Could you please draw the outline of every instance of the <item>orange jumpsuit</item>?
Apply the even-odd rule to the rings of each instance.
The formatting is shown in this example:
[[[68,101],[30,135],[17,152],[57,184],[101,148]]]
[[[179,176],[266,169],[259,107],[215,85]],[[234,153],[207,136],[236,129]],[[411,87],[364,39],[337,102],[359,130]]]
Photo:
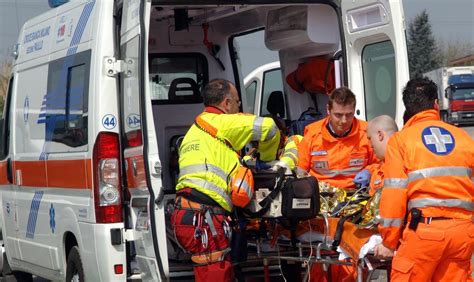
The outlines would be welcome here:
[[[370,187],[369,192],[370,195],[373,196],[375,192],[383,187],[384,175],[385,164],[384,163],[380,163],[373,167],[373,169],[369,186]]]
[[[470,265],[474,241],[474,227],[472,222],[474,189],[473,181],[474,159],[474,140],[463,130],[440,121],[439,114],[436,110],[426,110],[415,115],[407,122],[402,130],[391,137],[387,145],[385,178],[380,207],[382,222],[378,225],[385,246],[394,249],[401,243],[393,259],[391,276],[394,281],[463,281],[470,280]],[[418,225],[416,231],[403,227],[407,212],[414,208],[420,209],[424,218]],[[412,216],[408,216],[409,223]]]
[[[306,126],[303,139],[298,146],[298,167],[304,169],[314,176],[320,181],[326,182],[333,186],[347,189],[354,188],[353,178],[359,172],[364,169],[369,169],[372,173],[374,166],[378,161],[368,140],[366,131],[367,127],[367,122],[359,120],[355,118],[350,132],[346,137],[336,138],[331,135],[326,126],[329,121],[329,117]]]

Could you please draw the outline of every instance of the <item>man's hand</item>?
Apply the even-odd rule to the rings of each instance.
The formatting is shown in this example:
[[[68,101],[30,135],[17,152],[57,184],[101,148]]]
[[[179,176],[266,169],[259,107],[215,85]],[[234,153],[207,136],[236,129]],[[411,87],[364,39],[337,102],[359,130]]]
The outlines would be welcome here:
[[[282,161],[278,161],[275,165],[272,166],[271,170],[277,172],[280,168],[284,168],[285,170],[285,174],[290,175],[291,175],[291,170],[289,166],[286,162]]]
[[[296,167],[295,171],[297,178],[301,178],[308,177],[309,175],[309,173],[305,170],[299,167]]]
[[[384,259],[392,258],[394,255],[394,251],[389,248],[385,247],[383,244],[379,244],[374,247],[374,253],[375,257],[379,258]]]
[[[354,184],[358,184],[362,187],[368,187],[369,185],[371,174],[369,170],[365,169],[356,174],[356,175],[353,180]]]

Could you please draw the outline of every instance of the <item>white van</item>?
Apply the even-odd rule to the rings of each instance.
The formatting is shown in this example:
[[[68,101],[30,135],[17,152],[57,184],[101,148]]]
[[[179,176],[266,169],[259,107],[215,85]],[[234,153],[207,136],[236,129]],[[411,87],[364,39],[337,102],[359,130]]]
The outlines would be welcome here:
[[[253,51],[245,49],[245,36],[255,32],[263,32],[262,47],[278,52],[283,79],[300,64],[315,56],[332,56],[337,52],[335,74],[337,84],[349,86],[357,96],[357,118],[368,119],[383,113],[392,115],[401,124],[403,107],[400,92],[409,77],[401,1],[363,0],[359,1],[321,0],[286,1],[282,0],[193,0],[75,0],[51,10],[27,22],[21,30],[3,116],[0,122],[0,187],[4,248],[4,274],[21,279],[35,275],[52,280],[124,281],[132,276],[130,261],[138,260],[141,280],[158,281],[193,275],[189,257],[182,253],[169,232],[169,213],[175,194],[174,185],[178,172],[177,161],[178,142],[203,108],[200,90],[210,79],[224,78],[234,82],[240,90],[244,89],[241,69],[245,59],[258,60]],[[285,119],[296,119],[312,101],[307,93],[298,94],[285,83],[283,87],[285,98]]]

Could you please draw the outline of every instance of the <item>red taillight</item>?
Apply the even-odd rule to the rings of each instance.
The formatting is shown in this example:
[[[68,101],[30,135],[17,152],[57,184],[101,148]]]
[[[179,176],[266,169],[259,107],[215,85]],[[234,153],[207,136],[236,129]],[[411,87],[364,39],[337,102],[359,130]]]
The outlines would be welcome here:
[[[121,184],[120,177],[120,154],[119,138],[118,134],[109,132],[100,132],[95,143],[93,154],[94,190],[94,197],[96,221],[98,223],[114,223],[123,221],[122,208]]]
[[[114,265],[114,270],[115,274],[123,274],[123,265],[121,264],[116,264],[118,265]]]
[[[128,146],[129,147],[136,147],[142,145],[142,137],[141,130],[135,130],[127,133],[126,135]]]

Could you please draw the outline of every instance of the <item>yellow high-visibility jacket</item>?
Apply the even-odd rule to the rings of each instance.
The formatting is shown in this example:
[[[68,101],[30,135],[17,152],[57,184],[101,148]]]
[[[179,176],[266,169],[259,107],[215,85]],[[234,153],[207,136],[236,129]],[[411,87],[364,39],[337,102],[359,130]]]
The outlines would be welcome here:
[[[286,162],[291,170],[295,170],[294,169],[298,162],[298,152],[297,148],[299,143],[303,138],[303,136],[299,135],[292,135],[286,140],[284,149],[280,161]]]
[[[280,138],[280,133],[272,118],[264,118],[246,114],[221,114],[216,108],[207,107],[203,113],[199,115],[185,136],[180,148],[179,164],[180,172],[178,182],[176,186],[176,191],[186,188],[195,189],[211,198],[227,211],[231,211],[233,207],[230,195],[230,183],[240,164],[238,152],[250,141],[259,141],[258,149],[261,161],[270,161],[276,159]]]

